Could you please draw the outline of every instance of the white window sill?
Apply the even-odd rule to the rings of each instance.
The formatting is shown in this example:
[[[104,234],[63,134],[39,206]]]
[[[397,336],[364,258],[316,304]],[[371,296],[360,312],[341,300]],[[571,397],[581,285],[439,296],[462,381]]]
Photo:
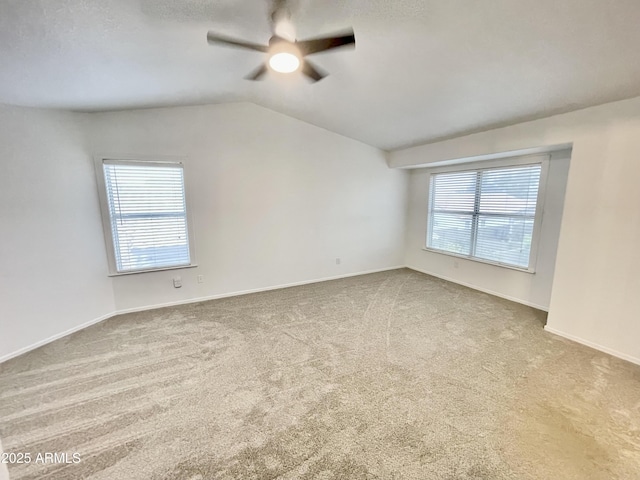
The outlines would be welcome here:
[[[423,247],[422,250],[433,253],[445,255],[466,260],[474,262],[481,263],[508,269],[514,270],[525,273],[532,274],[536,274],[535,269],[531,268],[524,268],[492,261],[464,255],[456,254],[454,253],[427,247]]]
[[[192,268],[198,267],[198,264],[191,264],[189,265],[178,266],[172,267],[165,267],[153,269],[141,270],[130,271],[124,272],[113,272],[109,273],[108,277],[116,277],[128,275],[132,275],[136,274],[157,272],[169,270],[187,269]]]

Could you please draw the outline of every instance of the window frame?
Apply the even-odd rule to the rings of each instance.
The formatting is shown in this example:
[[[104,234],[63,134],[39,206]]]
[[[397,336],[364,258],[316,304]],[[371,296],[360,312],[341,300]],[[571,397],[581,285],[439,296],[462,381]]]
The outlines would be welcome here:
[[[429,169],[429,184],[428,189],[425,240],[423,250],[440,254],[519,271],[535,275],[539,248],[539,244],[544,214],[544,203],[546,192],[550,155],[532,155],[458,164]],[[479,171],[501,169],[513,167],[519,167],[538,164],[541,166],[539,185],[537,197],[528,267],[523,267],[468,255],[461,254],[435,248],[429,246],[429,239],[432,232],[432,211],[434,190],[433,185],[433,179],[434,175],[445,173],[477,172]],[[477,226],[475,235],[472,230],[472,242],[474,242],[477,231]]]
[[[94,157],[94,165],[97,182],[99,202],[108,264],[108,276],[113,277],[171,270],[185,269],[197,267],[195,247],[195,242],[189,197],[189,188],[184,164],[185,157],[164,156],[160,155],[152,156],[131,156],[109,155],[99,155]],[[146,166],[163,165],[171,164],[180,165],[183,170],[183,182],[190,264],[186,265],[168,266],[118,272],[117,267],[114,242],[112,234],[112,226],[103,167],[105,161],[115,164]]]

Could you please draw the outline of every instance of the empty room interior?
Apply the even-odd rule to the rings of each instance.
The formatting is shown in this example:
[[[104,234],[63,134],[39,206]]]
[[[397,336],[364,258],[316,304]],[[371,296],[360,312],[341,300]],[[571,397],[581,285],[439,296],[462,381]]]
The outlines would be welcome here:
[[[636,0],[343,0],[0,0],[0,480],[462,479],[487,480],[640,480],[640,1]]]

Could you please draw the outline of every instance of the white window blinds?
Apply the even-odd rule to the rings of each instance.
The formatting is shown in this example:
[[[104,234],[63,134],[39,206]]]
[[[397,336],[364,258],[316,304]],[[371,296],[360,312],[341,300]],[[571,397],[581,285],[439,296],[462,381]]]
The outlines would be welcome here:
[[[104,176],[116,268],[118,273],[191,265],[190,255],[182,164],[170,163],[129,162],[104,160],[103,165]]]
[[[531,250],[541,170],[541,164],[437,174],[431,175],[429,222],[427,247],[469,257],[522,268],[529,268]]]

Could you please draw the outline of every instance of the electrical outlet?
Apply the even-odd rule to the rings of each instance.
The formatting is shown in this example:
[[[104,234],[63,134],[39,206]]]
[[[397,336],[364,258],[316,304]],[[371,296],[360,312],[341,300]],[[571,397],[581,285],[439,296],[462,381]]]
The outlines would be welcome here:
[[[341,264],[341,260],[340,258],[336,258],[336,265],[340,265]]]
[[[197,282],[200,283],[204,283],[204,276],[202,275],[198,275],[197,278]]]
[[[454,268],[457,268],[455,269],[459,268],[459,264],[457,260],[454,260],[453,264]]]
[[[173,284],[174,288],[181,288],[182,286],[182,284],[181,277],[179,276],[173,278]]]

